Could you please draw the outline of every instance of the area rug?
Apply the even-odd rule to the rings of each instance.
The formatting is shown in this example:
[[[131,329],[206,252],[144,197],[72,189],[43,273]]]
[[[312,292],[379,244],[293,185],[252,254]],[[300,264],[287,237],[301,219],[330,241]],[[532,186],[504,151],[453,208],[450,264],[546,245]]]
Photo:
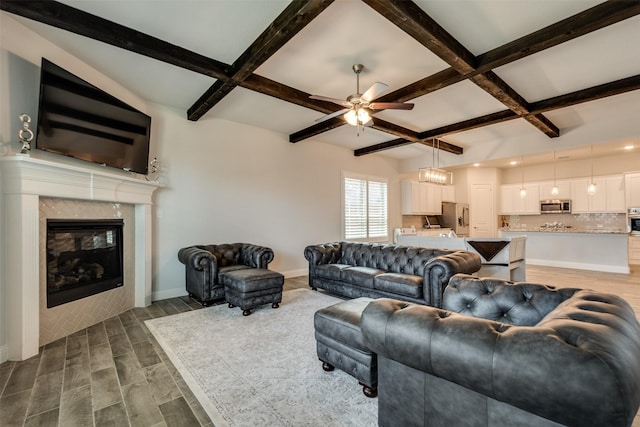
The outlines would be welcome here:
[[[336,303],[341,300],[316,291],[299,289],[284,292],[281,307],[273,310],[269,304],[255,309],[250,316],[243,316],[239,308],[229,309],[226,304],[157,319],[147,320],[146,324],[196,396],[216,427],[234,426],[377,426],[377,400],[365,397],[356,379],[338,370],[324,372],[316,355],[313,321],[313,314],[319,309]]]

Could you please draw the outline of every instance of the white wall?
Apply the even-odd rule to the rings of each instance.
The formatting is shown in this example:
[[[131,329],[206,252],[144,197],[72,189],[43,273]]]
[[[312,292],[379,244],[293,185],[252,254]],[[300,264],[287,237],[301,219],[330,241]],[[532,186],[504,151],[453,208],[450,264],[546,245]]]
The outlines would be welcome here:
[[[269,246],[275,251],[275,258],[269,267],[288,276],[306,274],[308,265],[303,256],[304,247],[312,244],[341,240],[341,172],[346,171],[388,177],[390,229],[401,224],[398,161],[379,156],[354,157],[351,150],[309,140],[295,144],[289,143],[285,135],[225,120],[204,118],[197,122],[187,121],[184,112],[153,104],[151,113],[153,120],[152,134],[157,135],[157,153],[161,166],[161,182],[167,185],[156,192],[153,279],[154,300],[184,294],[184,266],[176,259],[179,248],[196,244],[247,242]]]

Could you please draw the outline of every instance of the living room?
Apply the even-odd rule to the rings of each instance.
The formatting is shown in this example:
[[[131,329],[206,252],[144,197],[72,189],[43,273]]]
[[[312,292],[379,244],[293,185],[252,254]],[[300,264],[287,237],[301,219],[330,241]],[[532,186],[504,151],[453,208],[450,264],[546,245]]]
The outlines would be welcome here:
[[[430,146],[396,148],[407,151],[402,155],[373,155],[354,156],[353,149],[390,139],[388,134],[367,128],[357,137],[355,127],[345,126],[313,139],[292,144],[287,141],[288,134],[314,123],[320,113],[239,88],[198,121],[187,120],[181,102],[163,104],[142,96],[132,87],[110,77],[111,73],[74,54],[74,46],[60,46],[25,24],[25,20],[4,11],[0,15],[1,47],[0,152],[6,157],[19,156],[21,146],[16,137],[21,125],[18,116],[26,113],[32,117],[34,130],[37,115],[41,58],[46,58],[124,101],[152,117],[150,158],[158,158],[159,166],[152,201],[146,213],[151,220],[149,263],[150,300],[156,301],[185,296],[184,267],[177,259],[178,249],[195,244],[246,242],[272,247],[275,257],[269,268],[282,273],[288,279],[307,275],[309,269],[302,252],[307,245],[343,240],[341,179],[344,173],[381,177],[388,182],[388,228],[402,225],[400,181],[419,167],[431,165],[433,152]],[[583,117],[563,117],[567,133],[552,140],[543,135],[544,150],[557,149],[627,140],[640,144],[637,120],[638,90],[594,101],[604,108],[592,113],[587,102],[581,113],[594,120],[582,122]],[[520,120],[504,124],[510,131],[482,130],[479,139],[490,140],[481,149],[467,144],[461,156],[443,151],[439,156],[440,167],[447,167],[540,152],[540,131]],[[148,77],[159,85],[175,86],[175,97],[196,97],[211,84],[211,79],[194,73],[176,73],[178,84],[171,83],[169,71],[160,78]],[[27,158],[73,167],[145,181],[143,177],[44,152],[33,147]],[[0,294],[3,316],[0,331],[0,362],[8,361],[6,308],[8,284],[3,274]],[[260,19],[267,22],[245,41],[241,53],[276,16],[278,11],[271,10]],[[355,82],[350,62],[341,78],[350,94]],[[2,272],[6,270],[6,255],[22,246],[9,241],[2,249]],[[341,97],[344,90],[318,84],[317,92]],[[373,75],[365,81],[363,73],[363,86],[369,86],[374,79],[392,83],[392,75]],[[638,60],[626,58],[628,75],[638,74]],[[145,76],[145,65],[138,65],[128,73]],[[255,116],[252,122],[244,123],[234,118],[244,114]],[[95,41],[94,50],[108,55],[111,51]],[[372,74],[383,59],[369,60]],[[360,55],[347,61],[368,63],[367,58]],[[630,164],[639,156],[637,150],[626,157]],[[268,121],[276,121],[286,132],[273,131],[275,124]],[[344,145],[327,143],[327,139],[339,139]],[[402,121],[403,110],[390,117]],[[278,106],[278,117],[266,113]],[[238,57],[229,53],[229,58],[217,57],[232,62]],[[465,100],[449,94],[461,106]],[[114,60],[114,68],[127,66]],[[576,7],[576,12],[586,9],[590,5]],[[637,22],[637,16],[621,24]],[[7,199],[1,199],[2,209],[6,208]]]

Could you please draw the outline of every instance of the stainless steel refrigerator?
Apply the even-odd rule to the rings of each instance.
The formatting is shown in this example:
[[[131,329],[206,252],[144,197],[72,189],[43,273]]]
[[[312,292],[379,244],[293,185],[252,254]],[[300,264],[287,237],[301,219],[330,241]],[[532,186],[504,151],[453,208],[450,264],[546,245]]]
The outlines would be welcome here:
[[[441,227],[451,228],[457,235],[462,237],[469,236],[469,205],[465,203],[442,202],[442,220]]]

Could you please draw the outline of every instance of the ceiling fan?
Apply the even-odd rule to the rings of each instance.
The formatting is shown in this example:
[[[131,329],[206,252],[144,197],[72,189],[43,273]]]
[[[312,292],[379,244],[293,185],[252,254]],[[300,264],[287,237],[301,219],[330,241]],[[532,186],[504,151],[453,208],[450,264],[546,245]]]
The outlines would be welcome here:
[[[338,116],[343,114],[346,121],[351,125],[360,127],[371,124],[371,114],[381,110],[390,109],[410,110],[414,108],[414,103],[386,102],[375,102],[374,100],[382,94],[388,86],[384,83],[376,82],[363,93],[360,93],[359,84],[359,75],[365,67],[361,64],[355,64],[352,68],[356,75],[357,83],[357,89],[356,93],[351,95],[344,100],[317,95],[311,95],[310,98],[313,99],[331,102],[345,107],[345,108],[324,116],[316,120],[316,122],[321,122]]]

